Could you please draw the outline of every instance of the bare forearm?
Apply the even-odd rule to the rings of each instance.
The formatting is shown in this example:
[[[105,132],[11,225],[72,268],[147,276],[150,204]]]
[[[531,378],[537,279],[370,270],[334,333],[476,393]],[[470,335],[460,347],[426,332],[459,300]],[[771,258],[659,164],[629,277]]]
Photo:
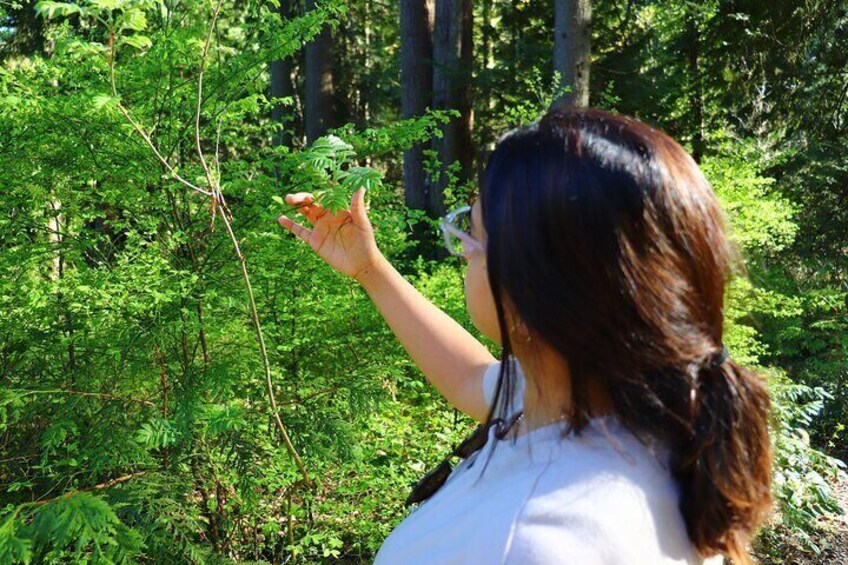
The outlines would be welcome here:
[[[481,421],[485,418],[487,409],[484,403],[479,382],[469,384],[469,380],[482,374],[483,368],[496,360],[488,349],[458,323],[427,299],[405,279],[384,257],[380,257],[372,266],[356,276],[412,359],[430,382],[458,409]]]

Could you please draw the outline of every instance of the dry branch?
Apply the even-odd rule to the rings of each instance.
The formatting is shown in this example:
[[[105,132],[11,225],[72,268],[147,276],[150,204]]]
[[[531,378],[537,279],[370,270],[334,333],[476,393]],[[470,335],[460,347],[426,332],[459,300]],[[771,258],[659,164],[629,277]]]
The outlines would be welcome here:
[[[244,284],[247,291],[252,321],[256,334],[263,366],[267,395],[275,424],[283,439],[287,449],[294,460],[307,485],[313,485],[303,462],[293,444],[279,413],[273,386],[270,364],[250,278],[246,265],[246,261],[232,227],[232,215],[220,188],[220,170],[213,175],[207,163],[202,149],[200,121],[203,95],[203,81],[206,60],[223,1],[217,1],[202,53],[198,74],[198,85],[195,118],[195,141],[197,153],[207,181],[207,188],[198,187],[181,177],[160,152],[150,137],[135,121],[129,112],[120,102],[117,90],[115,74],[115,41],[114,33],[111,39],[110,60],[110,79],[113,96],[121,113],[143,139],[174,179],[194,190],[211,198],[211,206],[212,222],[216,218],[218,209],[238,259]],[[216,141],[216,167],[219,167],[218,153]]]

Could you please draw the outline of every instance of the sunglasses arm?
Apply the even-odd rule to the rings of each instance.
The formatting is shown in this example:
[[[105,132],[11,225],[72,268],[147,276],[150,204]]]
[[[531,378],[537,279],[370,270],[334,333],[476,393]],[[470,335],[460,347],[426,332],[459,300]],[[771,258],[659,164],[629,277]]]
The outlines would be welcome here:
[[[450,223],[444,220],[443,220],[441,224],[443,231],[444,229],[460,239],[471,247],[483,251],[483,246],[477,241],[464,231],[460,230]]]

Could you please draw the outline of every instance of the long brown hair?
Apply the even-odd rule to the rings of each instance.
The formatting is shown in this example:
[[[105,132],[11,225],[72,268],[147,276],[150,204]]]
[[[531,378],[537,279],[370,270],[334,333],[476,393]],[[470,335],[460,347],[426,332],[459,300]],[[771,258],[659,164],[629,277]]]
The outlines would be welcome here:
[[[589,390],[594,382],[608,393],[618,419],[638,437],[663,439],[671,449],[671,471],[681,487],[680,508],[691,540],[703,556],[721,553],[740,563],[750,562],[745,546],[771,506],[771,452],[768,431],[770,400],[762,377],[730,359],[722,360],[725,285],[732,275],[745,273],[742,255],[729,238],[726,219],[717,198],[692,157],[668,135],[634,119],[594,109],[554,109],[535,124],[511,132],[499,141],[481,178],[482,219],[488,235],[487,266],[502,335],[502,361],[512,353],[504,307],[505,300],[533,335],[538,335],[568,361],[572,402],[569,425],[578,434],[590,417]],[[487,424],[511,405],[514,386],[513,364],[504,362]]]

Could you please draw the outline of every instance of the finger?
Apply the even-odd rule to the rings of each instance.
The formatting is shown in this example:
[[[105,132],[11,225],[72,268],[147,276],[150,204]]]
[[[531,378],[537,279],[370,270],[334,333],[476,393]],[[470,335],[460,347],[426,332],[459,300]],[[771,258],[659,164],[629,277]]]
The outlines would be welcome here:
[[[297,208],[297,212],[308,218],[310,217],[310,213],[314,213],[314,209],[313,205],[309,204],[303,204]]]
[[[312,232],[308,229],[285,216],[281,216],[277,219],[281,226],[282,226],[294,234],[303,241],[308,242]]]
[[[296,206],[301,206],[305,204],[310,204],[314,202],[314,197],[311,193],[305,192],[300,192],[292,194],[286,194],[285,199],[286,203]]]
[[[320,218],[326,214],[327,210],[318,205],[309,205],[297,210],[304,215],[309,221],[312,225],[314,227]]]
[[[296,204],[296,210],[304,216],[314,225],[317,220],[326,213],[326,209],[319,204],[314,202],[311,194],[305,193],[299,193],[302,194],[306,194],[306,196],[299,200],[300,204]],[[292,199],[293,202],[296,199]]]
[[[313,223],[316,221],[328,212],[328,210],[319,205],[316,204],[309,207],[308,215],[310,219]]]
[[[369,223],[367,216],[367,213],[364,201],[365,187],[361,187],[352,195],[351,210],[351,215],[355,224],[360,227],[366,227]]]
[[[306,192],[299,192],[297,193],[288,193],[285,197],[286,201],[295,204],[299,203],[305,200],[313,201],[314,197],[312,193]]]

